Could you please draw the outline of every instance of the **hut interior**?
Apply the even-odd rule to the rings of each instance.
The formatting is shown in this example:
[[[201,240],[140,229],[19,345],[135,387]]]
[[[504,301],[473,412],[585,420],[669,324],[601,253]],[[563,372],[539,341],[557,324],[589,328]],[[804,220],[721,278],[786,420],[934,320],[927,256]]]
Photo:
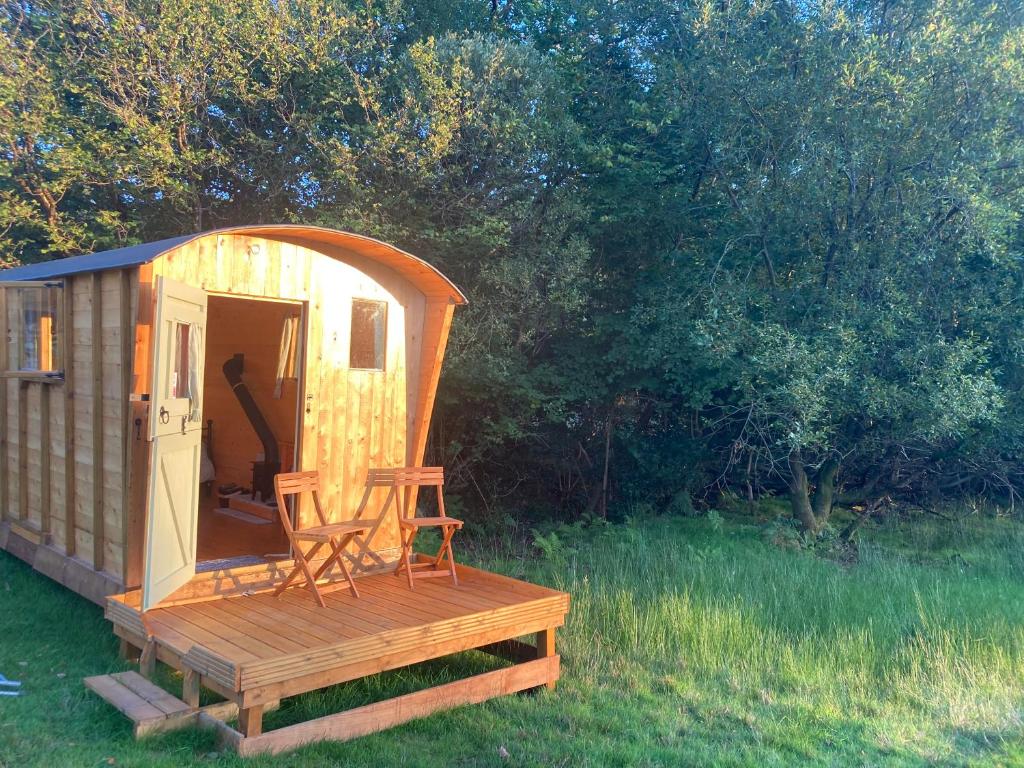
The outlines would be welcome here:
[[[209,299],[203,394],[203,448],[198,536],[197,571],[290,557],[268,477],[295,469],[298,443],[298,410],[301,370],[302,305],[297,303],[212,295]]]

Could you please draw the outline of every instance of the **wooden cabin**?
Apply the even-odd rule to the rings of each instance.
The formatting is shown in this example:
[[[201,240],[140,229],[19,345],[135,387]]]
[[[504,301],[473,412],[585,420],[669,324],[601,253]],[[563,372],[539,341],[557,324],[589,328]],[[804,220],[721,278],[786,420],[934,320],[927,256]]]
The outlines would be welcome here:
[[[411,596],[395,593],[401,581],[390,576],[399,548],[397,519],[376,516],[385,491],[365,487],[369,467],[421,466],[450,323],[464,294],[435,268],[396,247],[363,236],[309,226],[263,225],[226,229],[0,271],[0,313],[5,341],[0,397],[0,546],[51,578],[103,605],[123,642],[183,671],[188,679],[216,691],[241,713],[233,744],[241,751],[274,751],[305,737],[257,743],[261,708],[281,697],[446,653],[551,630],[538,641],[546,666],[525,682],[549,683],[558,675],[552,635],[567,611],[567,595],[459,566],[460,587],[431,583]],[[360,518],[374,523],[349,565],[382,592],[368,601],[333,592],[331,610],[313,616],[297,596],[268,603],[265,594],[293,563],[272,498],[272,479],[277,472],[313,469],[320,471],[324,503],[332,522]],[[309,652],[340,638],[359,639],[373,627],[415,632],[408,653],[381,662],[382,648],[360,645],[363,665],[338,672],[327,659],[319,677],[310,677]],[[442,590],[456,591],[468,615],[528,604],[474,637],[439,628],[447,645],[431,646],[428,613],[451,620],[462,617]],[[313,522],[311,505],[300,504],[292,513],[299,528]],[[286,637],[284,606],[292,606],[299,631]],[[301,676],[281,658],[289,654],[303,657]],[[379,617],[364,616],[358,632],[345,623],[368,611]],[[274,615],[282,630],[256,640],[271,624]],[[184,695],[187,715],[197,714],[194,696]],[[380,618],[389,606],[407,618]]]
[[[240,354],[241,376],[276,443],[278,471],[315,468],[321,472],[326,506],[344,519],[359,507],[367,468],[421,464],[452,312],[466,298],[435,268],[401,250],[369,238],[312,227],[278,226],[229,229],[0,271],[6,322],[7,354],[0,432],[0,496],[8,550],[25,555],[42,572],[100,603],[109,594],[143,586],[148,608],[201,573],[270,562],[287,547],[273,513],[252,496],[254,470],[271,457],[222,368]],[[369,544],[386,560],[399,546],[395,523],[385,520]],[[219,513],[224,486],[241,487],[235,517]],[[153,543],[180,536],[186,551],[146,550],[148,523]],[[265,525],[246,524],[250,516],[267,517]]]

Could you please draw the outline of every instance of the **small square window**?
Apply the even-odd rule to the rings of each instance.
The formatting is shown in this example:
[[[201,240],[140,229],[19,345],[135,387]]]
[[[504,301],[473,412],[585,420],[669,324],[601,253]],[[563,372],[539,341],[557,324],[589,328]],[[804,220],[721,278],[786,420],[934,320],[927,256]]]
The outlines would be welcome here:
[[[54,378],[62,378],[64,342],[63,323],[63,283],[26,282],[22,283],[9,283],[3,286],[5,311],[6,343],[6,375],[19,376],[40,376]]]
[[[352,303],[350,353],[350,369],[384,370],[385,364],[386,320],[387,306],[386,302],[360,299],[354,299]]]

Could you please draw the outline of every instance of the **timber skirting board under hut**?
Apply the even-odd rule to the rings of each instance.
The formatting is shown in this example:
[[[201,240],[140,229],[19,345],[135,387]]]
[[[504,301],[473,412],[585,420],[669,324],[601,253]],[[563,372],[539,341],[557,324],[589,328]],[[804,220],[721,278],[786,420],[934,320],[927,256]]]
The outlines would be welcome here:
[[[105,614],[127,648],[141,651],[141,672],[150,676],[158,660],[184,673],[182,699],[163,700],[171,722],[165,726],[153,710],[153,690],[145,703],[126,693],[118,682],[101,681],[122,699],[108,699],[131,719],[140,733],[192,725],[216,728],[224,745],[243,755],[283,752],[313,741],[352,739],[439,711],[541,686],[553,687],[560,674],[560,661],[555,649],[555,630],[563,624],[570,603],[568,594],[469,567],[459,566],[459,586],[435,579],[412,591],[391,573],[359,578],[360,598],[353,597],[341,582],[327,586],[325,609],[314,604],[303,590],[289,590],[277,599],[267,592],[172,605],[140,613],[135,592],[109,597]],[[287,697],[474,648],[513,661],[514,665],[373,704],[263,733],[262,714]],[[201,711],[198,707],[199,686],[206,687],[227,700],[222,708]],[[107,698],[94,678],[89,686]],[[532,634],[533,645],[515,639]],[[225,721],[237,712],[237,728]]]

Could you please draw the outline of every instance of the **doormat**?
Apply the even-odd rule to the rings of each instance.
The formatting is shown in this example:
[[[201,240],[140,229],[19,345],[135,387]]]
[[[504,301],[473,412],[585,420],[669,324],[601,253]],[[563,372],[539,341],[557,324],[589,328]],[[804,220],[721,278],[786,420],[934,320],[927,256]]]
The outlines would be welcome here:
[[[196,573],[253,565],[259,565],[265,563],[266,559],[262,557],[249,555],[250,556],[243,556],[224,558],[200,562],[196,564]]]
[[[239,510],[228,508],[215,508],[215,511],[219,514],[232,517],[247,523],[262,525],[272,524],[274,521],[270,520]]]

